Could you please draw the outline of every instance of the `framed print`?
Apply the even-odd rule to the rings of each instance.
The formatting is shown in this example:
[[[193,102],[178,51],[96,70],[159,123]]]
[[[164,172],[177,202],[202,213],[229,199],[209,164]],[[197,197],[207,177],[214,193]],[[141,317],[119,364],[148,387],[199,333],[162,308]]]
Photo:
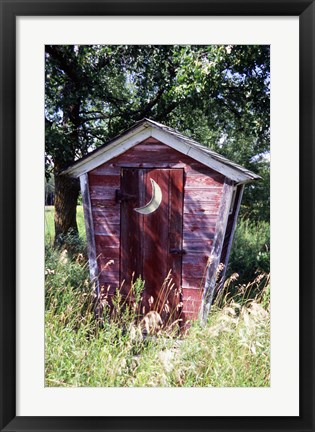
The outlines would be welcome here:
[[[2,0],[1,5],[1,240],[1,383],[1,430],[288,430],[314,431],[314,301],[313,297],[314,143],[314,1],[264,1],[145,2],[95,1],[35,2]],[[59,307],[47,293],[48,285],[54,289],[57,278],[62,289],[61,297],[70,292],[70,279],[82,283],[82,305],[87,305],[89,274],[98,300],[91,316],[103,333],[110,337],[100,312],[106,303],[100,293],[116,274],[131,274],[133,262],[122,251],[123,247],[133,251],[131,255],[141,254],[129,237],[140,228],[128,220],[130,213],[141,220],[144,231],[153,231],[149,221],[161,213],[167,195],[167,220],[153,241],[160,253],[142,267],[151,288],[156,279],[149,270],[153,261],[159,261],[166,249],[159,238],[177,239],[167,255],[177,269],[184,269],[177,279],[184,281],[178,305],[184,312],[176,323],[193,314],[194,278],[190,275],[201,271],[194,253],[190,255],[186,240],[199,246],[200,240],[185,221],[192,221],[204,229],[203,244],[209,241],[221,260],[227,262],[244,184],[258,177],[250,168],[241,167],[241,142],[229,141],[230,152],[220,159],[217,153],[202,152],[199,143],[187,136],[192,129],[213,140],[214,133],[198,116],[201,95],[210,91],[209,80],[218,85],[218,101],[235,90],[233,105],[219,105],[231,111],[230,128],[219,122],[207,123],[221,128],[216,137],[218,153],[226,141],[226,129],[232,134],[241,100],[247,108],[247,116],[243,123],[243,136],[253,132],[245,127],[256,113],[250,103],[252,91],[259,93],[258,87],[246,87],[248,82],[260,82],[270,93],[270,129],[265,101],[260,99],[260,114],[252,124],[259,132],[267,125],[266,145],[253,154],[243,156],[254,169],[258,159],[271,165],[270,249],[255,252],[263,267],[270,254],[271,288],[268,294],[271,303],[271,348],[266,356],[266,370],[260,375],[258,370],[265,352],[256,333],[248,345],[242,329],[234,358],[242,358],[235,373],[227,358],[210,375],[230,373],[225,381],[208,380],[210,363],[220,349],[213,344],[209,350],[196,329],[194,345],[188,346],[185,356],[191,356],[184,368],[172,360],[182,342],[170,345],[171,333],[164,334],[163,347],[148,326],[148,311],[142,312],[139,327],[133,326],[119,314],[118,329],[123,338],[141,329],[141,349],[133,339],[130,358],[115,348],[116,339],[97,338],[86,326],[80,347],[71,337],[65,306],[60,314],[65,323],[56,340],[51,316],[47,322],[47,307]],[[43,223],[43,206],[61,198],[50,194],[50,168],[55,172],[61,159],[60,170],[80,179],[88,245],[86,261],[80,245],[59,237],[67,245],[56,258],[46,240],[49,207]],[[224,199],[216,202],[220,221],[209,227],[215,211],[204,204],[208,191],[195,190],[196,179],[206,185],[215,183],[218,192],[222,173],[227,178]],[[142,348],[151,343],[158,349],[165,376],[147,376],[145,367],[139,367]],[[102,232],[110,214],[111,221],[118,217],[103,196],[101,180],[106,175],[121,222],[111,223],[114,243],[108,244],[108,231]],[[87,92],[93,86],[94,96],[84,104],[80,99],[80,123],[75,131],[70,124],[75,115],[75,93],[71,84]],[[171,110],[177,97],[195,99],[194,104],[187,103],[175,122],[167,116],[167,127],[160,112]],[[134,89],[141,81],[148,105],[138,118]],[[73,66],[78,55],[85,66],[92,59],[98,70],[91,69],[88,83]],[[256,199],[253,193],[244,196],[246,207],[261,213],[268,207],[269,195],[255,207]],[[237,304],[223,320],[237,323],[242,315],[247,326],[252,312],[239,313]],[[71,159],[66,148],[76,132],[84,144]],[[185,215],[202,208],[208,219],[190,218],[174,212],[176,202]],[[149,164],[142,157],[144,143],[159,151]],[[151,70],[142,67],[149,57],[152,71],[156,68],[153,88],[142,77]],[[115,369],[117,363],[120,368],[111,381],[93,379],[102,372]],[[107,84],[109,98],[115,102],[110,122],[106,116],[110,109],[102,99]],[[142,201],[134,201],[134,184],[139,184],[143,179]],[[220,88],[218,74],[211,59],[221,62],[224,80]],[[270,234],[255,224],[257,243]],[[119,123],[122,112],[133,112],[133,122]],[[63,279],[62,266],[69,263],[70,255],[74,257],[74,264]],[[214,105],[207,105],[207,117],[221,115]],[[165,328],[162,311],[153,309],[159,326]],[[218,327],[211,326],[209,340],[214,344]],[[148,305],[154,304],[155,291],[148,288]],[[196,315],[205,309],[205,294],[198,304]],[[252,54],[255,67],[248,72],[245,66]],[[79,73],[70,84],[64,80],[65,70],[68,75]],[[86,155],[103,141],[110,144],[97,150],[91,155]],[[179,80],[174,88],[167,79],[175,74]],[[107,65],[111,75],[103,75],[105,57],[110,59]],[[108,271],[108,279],[97,276],[101,267]],[[106,262],[101,263],[100,247],[107,251]],[[180,202],[174,184],[182,191],[185,200]],[[109,300],[109,310],[117,312],[115,300]],[[163,312],[171,314],[167,295]],[[252,382],[246,378],[247,370],[254,370]],[[63,144],[48,148],[51,139]],[[240,357],[244,346],[251,356]],[[104,123],[110,132],[108,136],[101,131]],[[224,234],[220,234],[220,223],[225,220]],[[177,224],[183,239],[173,232]],[[81,309],[78,313],[80,323],[85,320]],[[247,98],[237,94],[237,85]],[[141,301],[147,293],[142,285]],[[94,357],[93,367],[85,359]],[[126,368],[135,375],[124,376]],[[196,194],[195,201],[189,201],[190,194]],[[268,314],[258,305],[259,314]],[[233,344],[232,330],[227,340]],[[227,92],[225,86],[227,79],[231,84]],[[185,273],[185,264],[192,274]]]

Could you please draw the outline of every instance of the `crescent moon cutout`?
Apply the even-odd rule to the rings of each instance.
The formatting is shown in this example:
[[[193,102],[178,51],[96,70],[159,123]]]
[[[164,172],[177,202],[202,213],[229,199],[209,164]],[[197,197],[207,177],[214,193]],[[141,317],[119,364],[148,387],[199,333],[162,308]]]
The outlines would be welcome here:
[[[148,214],[152,213],[157,210],[161,203],[162,199],[162,193],[161,189],[157,183],[152,179],[150,179],[152,186],[152,195],[151,199],[145,206],[137,208],[134,208],[135,211],[141,214],[147,215]]]

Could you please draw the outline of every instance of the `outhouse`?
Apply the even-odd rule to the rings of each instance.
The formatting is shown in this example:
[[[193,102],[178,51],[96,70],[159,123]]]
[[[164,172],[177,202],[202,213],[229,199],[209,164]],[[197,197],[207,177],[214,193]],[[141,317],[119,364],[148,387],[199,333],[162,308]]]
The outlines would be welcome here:
[[[173,129],[149,119],[143,119],[120,135],[76,162],[63,173],[67,175],[80,178],[88,245],[90,276],[95,285],[99,298],[105,292],[111,296],[119,286],[126,297],[132,280],[140,275],[145,284],[142,301],[144,313],[160,304],[168,304],[168,310],[184,322],[198,317],[205,318],[209,310],[215,289],[224,276],[229,257],[235,227],[245,184],[260,177]],[[166,278],[171,289],[166,290]]]

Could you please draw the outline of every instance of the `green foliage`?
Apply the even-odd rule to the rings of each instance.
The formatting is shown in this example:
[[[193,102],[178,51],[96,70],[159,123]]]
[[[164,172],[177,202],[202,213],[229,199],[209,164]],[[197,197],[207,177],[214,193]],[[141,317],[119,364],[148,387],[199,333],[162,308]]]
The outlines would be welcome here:
[[[227,274],[230,275],[234,273],[239,273],[238,283],[246,283],[249,281],[254,279],[256,274],[261,272],[266,273],[270,273],[270,228],[269,223],[262,221],[256,222],[240,219],[238,222],[231,251]]]
[[[158,46],[151,45],[143,46],[69,46],[46,46],[46,109],[47,133],[46,152],[48,157],[68,158],[83,155],[92,147],[96,147],[145,116],[159,120],[193,135],[202,142],[212,147],[223,147],[244,141],[242,150],[238,149],[239,153],[245,152],[252,157],[269,150],[269,47],[262,45],[230,46],[216,45],[206,46],[180,45]],[[68,111],[76,104],[76,111]]]
[[[270,219],[270,169],[269,162],[262,158],[261,160],[256,162],[255,166],[252,164],[252,170],[262,177],[261,179],[245,186],[240,212],[240,216],[245,219],[248,219],[252,221],[264,221],[269,223]]]
[[[264,179],[245,189],[243,215],[254,220],[269,220],[269,163],[267,158],[269,150],[269,114],[270,50],[268,45],[140,45],[136,46],[120,45],[46,45],[45,113],[46,121],[46,172],[48,177],[51,169],[57,177],[60,171],[80,157],[109,140],[144,117],[149,117],[173,127],[261,175]]]

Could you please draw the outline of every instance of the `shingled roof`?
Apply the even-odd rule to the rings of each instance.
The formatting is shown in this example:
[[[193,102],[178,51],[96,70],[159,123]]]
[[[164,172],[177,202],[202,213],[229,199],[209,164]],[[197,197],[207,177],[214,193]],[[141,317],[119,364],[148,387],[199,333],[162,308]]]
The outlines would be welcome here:
[[[140,121],[124,132],[77,161],[65,170],[62,174],[77,177],[118,156],[147,138],[153,137],[172,148],[188,156],[221,173],[232,180],[238,183],[245,183],[261,177],[252,172],[206,147],[191,138],[186,136],[174,129],[150,119],[145,118]]]

